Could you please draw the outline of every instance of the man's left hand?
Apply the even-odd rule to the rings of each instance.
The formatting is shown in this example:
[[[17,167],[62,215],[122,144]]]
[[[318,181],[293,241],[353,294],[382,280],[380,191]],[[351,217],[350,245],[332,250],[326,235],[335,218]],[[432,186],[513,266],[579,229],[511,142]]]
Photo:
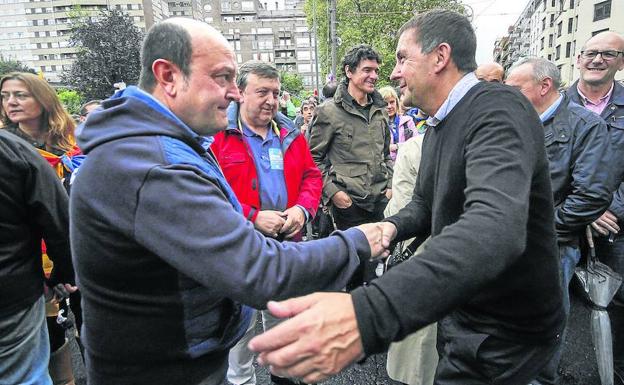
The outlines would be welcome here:
[[[259,353],[258,362],[262,365],[269,365],[272,372],[276,375],[302,379],[306,383],[318,383],[339,372],[350,364],[364,357],[363,348],[351,296],[347,293],[316,293],[280,302],[268,302],[268,308],[273,315],[281,318],[292,317],[266,332],[252,339],[248,345],[251,350]]]
[[[284,233],[287,239],[291,238],[301,231],[305,223],[305,214],[302,208],[298,206],[293,206],[283,212],[287,217],[286,221],[280,231],[280,233]]]

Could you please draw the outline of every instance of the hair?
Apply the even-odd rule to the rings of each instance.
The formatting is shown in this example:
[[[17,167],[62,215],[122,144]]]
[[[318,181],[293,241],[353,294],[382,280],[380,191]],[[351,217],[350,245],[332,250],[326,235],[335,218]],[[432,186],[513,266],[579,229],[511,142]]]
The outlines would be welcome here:
[[[392,97],[396,99],[398,105],[399,98],[397,93],[393,87],[391,86],[384,86],[378,90],[384,100],[389,98]]]
[[[5,75],[0,81],[0,90],[6,80],[17,80],[23,82],[28,90],[37,102],[42,107],[41,124],[49,134],[49,143],[53,146],[64,151],[68,151],[74,148],[75,143],[74,132],[76,126],[74,120],[67,112],[62,105],[55,91],[46,81],[31,73],[13,72]],[[3,108],[0,116],[3,128],[13,124],[9,119]]]
[[[308,99],[304,99],[301,103],[300,109],[303,113],[303,108],[306,106],[311,106],[316,107],[316,103]]]
[[[526,57],[520,59],[514,63],[512,67],[508,70],[508,74],[518,67],[525,64],[531,65],[533,80],[537,83],[547,78],[551,79],[553,83],[553,88],[557,90],[561,87],[561,76],[560,71],[555,64],[545,59],[536,57]]]
[[[345,79],[346,84],[349,80],[347,76],[347,66],[349,70],[354,73],[361,61],[366,60],[375,60],[378,64],[382,64],[382,60],[379,54],[370,46],[365,44],[361,44],[354,47],[349,50],[345,55],[342,61],[341,69]]]
[[[181,26],[170,22],[161,22],[154,25],[148,32],[143,42],[141,53],[141,71],[139,81],[139,87],[149,92],[153,92],[156,85],[156,80],[152,68],[153,62],[158,59],[165,59],[176,65],[181,71],[186,80],[190,77],[191,73],[192,46],[191,37],[187,30]]]
[[[94,99],[94,100],[87,101],[86,103],[82,104],[81,108],[80,106],[79,115],[82,116],[86,116],[88,113],[87,108],[93,105],[98,105],[98,106],[102,104],[102,100],[98,99]]]
[[[279,79],[279,72],[275,66],[269,63],[264,62],[260,61],[256,61],[252,60],[244,63],[240,66],[238,75],[237,80],[237,85],[240,90],[244,90],[247,85],[249,75],[253,74],[261,78],[272,79]]]
[[[457,67],[459,71],[466,73],[473,71],[477,68],[475,59],[476,45],[476,36],[474,30],[469,21],[465,16],[453,11],[439,9],[435,9],[415,16],[403,25],[398,32],[399,36],[404,33],[410,32],[414,33],[415,41],[421,45],[421,52],[425,54],[429,53],[442,43],[447,43],[451,48],[451,58]]]
[[[325,84],[322,89],[322,96],[326,99],[333,98],[334,94],[336,93],[337,87],[337,83],[334,81],[330,81]]]

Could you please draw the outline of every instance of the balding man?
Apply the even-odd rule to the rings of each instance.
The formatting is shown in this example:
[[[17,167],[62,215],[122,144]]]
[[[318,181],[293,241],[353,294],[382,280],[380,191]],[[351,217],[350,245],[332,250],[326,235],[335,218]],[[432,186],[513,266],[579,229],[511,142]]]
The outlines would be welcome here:
[[[142,69],[139,87],[129,87],[103,102],[102,108],[92,113],[77,138],[87,157],[73,186],[71,208],[71,242],[78,279],[83,290],[84,332],[88,382],[93,385],[106,384],[221,384],[225,377],[228,350],[244,333],[250,321],[251,309],[240,303],[262,309],[270,298],[281,298],[318,289],[337,290],[344,286],[359,263],[357,254],[367,257],[371,252],[369,243],[377,245],[373,254],[380,253],[381,228],[366,226],[337,234],[325,240],[295,244],[264,238],[242,214],[241,207],[209,149],[210,139],[206,137],[227,128],[227,106],[240,98],[235,82],[236,72],[235,56],[226,39],[209,25],[193,20],[174,18],[155,25],[147,34],[142,49]]]
[[[505,83],[519,89],[533,105],[543,124],[546,152],[548,157],[554,201],[555,215],[555,222],[561,267],[561,276],[565,313],[569,315],[570,305],[568,287],[581,256],[580,241],[584,235],[585,227],[598,218],[607,208],[611,201],[610,174],[610,143],[606,125],[600,117],[575,103],[570,103],[569,98],[559,92],[561,80],[560,72],[554,63],[542,58],[529,58],[518,61],[509,71]],[[538,378],[539,384],[546,385],[558,384],[558,369],[563,343]]]
[[[576,66],[580,71],[580,78],[566,91],[571,100],[600,115],[607,122],[613,150],[611,165],[619,173],[624,173],[624,85],[614,80],[616,73],[624,68],[624,37],[617,33],[608,31],[596,35],[586,42],[577,58]],[[615,182],[618,189],[614,192],[612,202],[608,209],[592,226],[601,236],[596,239],[597,254],[602,261],[624,276],[624,238],[622,229],[624,221],[624,177],[619,177]],[[624,384],[624,288],[621,287],[609,311],[614,337],[614,363],[616,375],[616,384]]]
[[[479,65],[475,71],[476,77],[480,80],[490,82],[496,82],[500,83],[503,82],[504,74],[505,73],[504,69],[500,64],[495,62],[487,63]]]

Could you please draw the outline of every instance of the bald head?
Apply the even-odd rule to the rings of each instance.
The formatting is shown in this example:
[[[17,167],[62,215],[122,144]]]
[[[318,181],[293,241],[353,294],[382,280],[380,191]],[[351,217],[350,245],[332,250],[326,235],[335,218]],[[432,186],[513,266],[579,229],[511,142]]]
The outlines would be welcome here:
[[[141,52],[141,61],[142,67],[139,82],[139,87],[149,92],[153,92],[156,82],[152,68],[154,61],[161,59],[167,60],[178,67],[187,79],[190,75],[190,69],[193,56],[199,45],[218,51],[231,51],[228,41],[213,27],[203,22],[187,18],[171,18],[154,25],[148,32],[144,40]]]
[[[588,40],[583,47],[583,51],[588,47],[592,47],[598,45],[605,45],[614,48],[619,51],[624,51],[624,37],[620,34],[610,31],[606,31],[597,34]]]
[[[592,87],[598,93],[605,93],[612,86],[616,73],[624,68],[624,37],[617,33],[611,31],[607,31],[595,35],[586,42],[577,58],[577,67],[580,71],[579,86],[586,95]],[[605,58],[606,54],[602,53],[609,53],[609,56]]]
[[[476,69],[475,74],[479,80],[491,82],[502,82],[504,77],[504,71],[503,67],[499,64],[494,62],[482,64]]]

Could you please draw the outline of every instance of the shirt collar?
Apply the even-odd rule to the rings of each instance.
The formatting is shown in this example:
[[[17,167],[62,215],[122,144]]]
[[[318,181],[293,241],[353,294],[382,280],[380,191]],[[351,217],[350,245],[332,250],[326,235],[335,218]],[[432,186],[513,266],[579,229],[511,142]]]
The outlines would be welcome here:
[[[560,94],[556,101],[549,106],[540,116],[540,119],[542,123],[543,123],[550,119],[554,114],[556,110],[557,110],[563,99],[563,96],[564,95]]]
[[[585,96],[582,92],[579,86],[579,84],[577,84],[577,91],[582,100],[584,105],[588,104],[597,105],[604,103],[609,100],[613,92],[615,83],[612,83],[610,90],[604,96],[599,99],[598,103],[595,103]]]
[[[447,98],[443,103],[434,116],[427,119],[427,125],[431,127],[437,126],[452,110],[473,86],[479,83],[479,81],[472,71],[462,77],[458,83],[453,87]]]

